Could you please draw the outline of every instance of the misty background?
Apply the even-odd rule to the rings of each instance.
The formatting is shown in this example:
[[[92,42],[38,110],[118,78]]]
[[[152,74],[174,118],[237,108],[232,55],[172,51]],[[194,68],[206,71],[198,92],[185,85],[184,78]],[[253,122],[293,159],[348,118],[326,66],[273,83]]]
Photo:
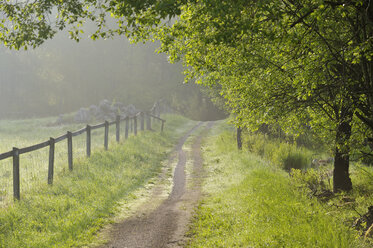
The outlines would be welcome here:
[[[139,44],[132,44],[124,37],[117,37],[113,39],[91,41],[89,38],[83,39],[78,43],[69,39],[66,34],[61,33],[34,50],[22,51],[10,50],[0,46],[0,119],[9,118],[27,118],[32,117],[55,116],[76,111],[82,107],[88,107],[93,104],[97,105],[101,100],[105,99],[134,105],[138,108],[144,110],[150,109],[154,102],[160,99],[164,99],[175,109],[190,118],[198,120],[209,120],[223,118],[224,114],[212,104],[207,95],[202,93],[203,89],[193,83],[183,84],[182,64],[170,64],[165,54],[154,53],[158,45],[153,43]]]

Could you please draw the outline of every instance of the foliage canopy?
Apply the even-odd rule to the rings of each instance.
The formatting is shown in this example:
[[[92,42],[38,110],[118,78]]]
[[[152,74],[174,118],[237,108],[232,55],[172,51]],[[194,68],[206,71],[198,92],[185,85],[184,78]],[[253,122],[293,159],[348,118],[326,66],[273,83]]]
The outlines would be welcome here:
[[[90,36],[94,39],[123,33],[136,41],[151,39],[157,39],[161,41],[160,51],[168,53],[171,61],[182,60],[186,69],[186,81],[193,79],[200,83],[214,87],[218,86],[230,109],[237,117],[237,125],[257,128],[264,123],[279,125],[286,131],[291,129],[300,132],[310,130],[335,144],[336,167],[334,175],[335,187],[339,189],[351,189],[348,174],[348,161],[351,147],[362,150],[364,141],[373,142],[373,15],[373,3],[369,0],[296,0],[225,1],[219,0],[174,0],[114,1],[78,0],[60,1],[51,1],[3,2],[0,6],[0,12],[4,16],[0,25],[0,40],[8,46],[16,48],[39,45],[44,40],[52,37],[57,30],[71,26],[70,36],[79,41],[79,30],[84,21],[91,20],[97,24],[97,31]],[[340,186],[338,177],[348,184]],[[115,24],[108,19],[112,17],[116,20]]]

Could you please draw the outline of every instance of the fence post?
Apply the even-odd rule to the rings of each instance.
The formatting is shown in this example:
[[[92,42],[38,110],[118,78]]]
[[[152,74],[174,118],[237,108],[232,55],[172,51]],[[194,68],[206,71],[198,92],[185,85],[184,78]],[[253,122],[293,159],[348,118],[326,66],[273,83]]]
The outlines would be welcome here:
[[[91,127],[92,126],[88,125],[86,127],[86,151],[87,157],[90,157],[91,153]]]
[[[120,117],[118,114],[116,117],[116,140],[119,144],[120,138]]]
[[[135,114],[134,119],[134,134],[136,137],[137,133],[137,117]]]
[[[72,171],[73,169],[73,155],[72,138],[72,134],[69,130],[67,133],[67,137],[68,153],[68,160],[69,170]]]
[[[151,110],[151,114],[154,116],[156,116],[155,104]],[[156,120],[158,119],[154,119],[154,122],[158,121]]]
[[[129,138],[128,137],[129,125],[129,117],[127,116],[125,120],[125,139]]]
[[[160,114],[161,114],[159,105],[157,105],[157,109],[156,107],[157,110],[156,115],[159,119],[160,118]]]
[[[166,121],[162,120],[161,128],[161,132],[163,132],[164,126],[164,122]]]
[[[48,184],[53,184],[54,168],[54,159],[55,143],[55,139],[51,137],[49,143],[50,143],[49,156],[48,176]]]
[[[141,112],[140,115],[141,121],[140,119],[141,123],[141,131],[144,131],[144,112]]]
[[[20,200],[20,179],[19,162],[19,149],[15,147],[13,147],[13,190],[14,200]]]
[[[133,132],[133,118],[130,118],[130,132]]]
[[[239,127],[237,129],[237,146],[239,150],[242,150],[242,129],[243,128]]]
[[[147,113],[146,116],[146,120],[147,124],[146,122],[147,130],[151,130],[151,118],[150,114]]]
[[[109,128],[109,122],[107,121],[105,121],[105,129],[104,140],[104,144],[105,150],[108,150],[108,144]]]

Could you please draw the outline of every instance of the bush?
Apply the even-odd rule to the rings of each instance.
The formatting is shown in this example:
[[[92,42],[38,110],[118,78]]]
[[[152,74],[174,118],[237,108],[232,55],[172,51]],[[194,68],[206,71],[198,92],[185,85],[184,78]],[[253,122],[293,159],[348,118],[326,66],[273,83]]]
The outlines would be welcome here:
[[[331,168],[325,167],[315,169],[312,168],[306,171],[302,171],[298,169],[291,169],[290,174],[293,179],[292,181],[295,185],[301,189],[308,191],[307,193],[312,196],[316,196],[323,197],[325,194],[325,192],[331,192],[332,188],[331,177],[332,179],[332,172]]]
[[[305,168],[309,166],[307,158],[302,153],[298,151],[295,151],[291,153],[288,153],[286,157],[283,160],[284,169],[288,171],[289,171],[292,169],[300,169]]]
[[[295,144],[291,144],[282,142],[278,139],[269,139],[268,136],[261,134],[250,134],[245,136],[245,140],[244,141],[249,151],[259,155],[272,163],[279,166],[285,170],[289,171],[293,168],[300,169],[304,169],[310,167],[312,159],[312,152],[304,147],[299,147]]]

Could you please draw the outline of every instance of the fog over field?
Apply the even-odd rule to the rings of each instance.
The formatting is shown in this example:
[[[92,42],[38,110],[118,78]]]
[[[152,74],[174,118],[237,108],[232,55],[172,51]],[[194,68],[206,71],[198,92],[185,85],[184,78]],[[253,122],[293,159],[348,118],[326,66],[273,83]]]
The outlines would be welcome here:
[[[83,38],[78,43],[69,39],[67,34],[62,33],[34,50],[22,51],[9,50],[0,46],[0,118],[21,118],[56,115],[75,111],[82,107],[87,107],[93,104],[97,104],[104,99],[111,101],[119,101],[125,104],[132,104],[141,109],[150,108],[153,103],[162,98],[166,99],[175,107],[187,113],[200,111],[204,108],[212,108],[212,104],[202,95],[198,87],[192,84],[183,84],[182,64],[170,64],[165,54],[156,54],[157,44],[153,43],[139,44],[132,44],[124,37],[118,37],[111,39],[94,41],[88,38]],[[201,113],[192,113],[193,118],[202,118],[207,114]],[[197,110],[189,111],[194,106],[198,106]],[[83,33],[83,37],[89,36]]]

